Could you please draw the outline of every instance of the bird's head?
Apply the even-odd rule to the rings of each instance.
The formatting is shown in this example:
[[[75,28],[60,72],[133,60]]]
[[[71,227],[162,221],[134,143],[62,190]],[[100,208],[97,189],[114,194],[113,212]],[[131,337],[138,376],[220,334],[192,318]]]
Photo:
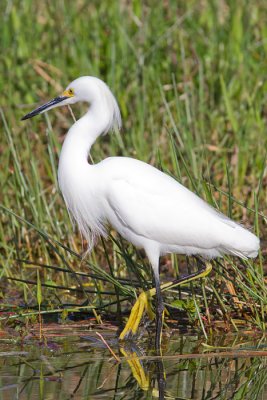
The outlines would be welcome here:
[[[63,106],[76,103],[77,102],[81,100],[79,96],[79,92],[76,87],[75,82],[79,80],[78,78],[77,80],[72,82],[60,95],[54,98],[48,102],[40,106],[29,113],[22,117],[22,120],[25,120],[31,118],[44,112],[52,109],[56,107]]]
[[[25,120],[52,109],[56,107],[68,105],[78,102],[88,102],[91,106],[96,105],[100,114],[103,108],[108,120],[106,132],[109,128],[121,127],[121,121],[120,112],[115,98],[107,85],[101,80],[95,77],[88,76],[84,76],[73,80],[61,94],[45,104],[40,106],[24,116],[21,120]]]

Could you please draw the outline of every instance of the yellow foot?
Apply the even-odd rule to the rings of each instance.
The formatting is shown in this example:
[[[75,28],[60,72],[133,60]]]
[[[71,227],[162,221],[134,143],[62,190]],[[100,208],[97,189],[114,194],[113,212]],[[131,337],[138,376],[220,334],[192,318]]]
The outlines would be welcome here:
[[[144,312],[145,310],[148,314],[149,317],[152,321],[155,317],[155,316],[151,308],[150,301],[150,297],[155,295],[155,289],[151,289],[150,291],[144,292],[141,293],[138,298],[132,309],[130,316],[127,322],[125,327],[121,333],[119,337],[120,340],[124,340],[127,336],[132,335],[136,333],[142,318]]]
[[[119,340],[123,340],[130,335],[134,335],[136,333],[142,318],[142,317],[145,310],[152,321],[155,317],[155,316],[151,308],[150,301],[151,297],[155,296],[156,292],[156,288],[154,288],[146,292],[142,292],[139,296],[136,302],[133,307],[129,318],[127,322],[125,327],[119,336]],[[187,283],[193,281],[197,279],[206,277],[212,270],[212,265],[208,262],[205,266],[205,268],[198,272],[184,277],[173,282],[166,283],[161,286],[161,290],[164,291]],[[163,316],[164,319],[164,313]]]

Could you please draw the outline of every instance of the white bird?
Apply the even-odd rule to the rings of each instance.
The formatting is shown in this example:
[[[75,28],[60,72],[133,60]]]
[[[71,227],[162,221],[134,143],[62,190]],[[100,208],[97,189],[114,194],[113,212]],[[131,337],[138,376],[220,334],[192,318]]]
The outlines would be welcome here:
[[[115,98],[106,84],[96,77],[84,76],[72,81],[63,93],[49,102],[21,118],[27,119],[58,106],[73,104],[81,101],[89,104],[88,112],[70,128],[64,142],[60,156],[58,174],[59,185],[68,209],[92,249],[98,235],[106,236],[106,228],[109,223],[123,237],[137,247],[144,249],[153,269],[155,279],[156,289],[150,291],[153,296],[156,292],[158,305],[157,312],[157,332],[161,331],[163,306],[161,294],[159,272],[159,256],[169,253],[203,256],[206,260],[228,254],[240,257],[244,259],[256,257],[259,249],[259,240],[255,235],[213,208],[192,192],[171,177],[148,164],[132,158],[124,157],[110,157],[94,165],[88,163],[88,156],[92,145],[100,135],[121,127],[120,111]],[[120,338],[124,338],[130,332],[135,333],[139,324],[144,309],[147,305],[145,297],[142,293],[133,309],[128,322]],[[206,275],[210,270],[209,264],[204,273],[196,274],[191,279]],[[157,334],[156,345],[160,346],[161,335]]]

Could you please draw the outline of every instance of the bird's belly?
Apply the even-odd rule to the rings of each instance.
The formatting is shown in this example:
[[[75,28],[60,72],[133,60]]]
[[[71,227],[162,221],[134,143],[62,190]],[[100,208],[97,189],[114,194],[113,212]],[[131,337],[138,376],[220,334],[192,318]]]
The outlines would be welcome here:
[[[128,227],[120,223],[118,220],[116,222],[116,218],[112,218],[112,220],[108,220],[113,228],[125,239],[138,248],[143,248],[145,247],[145,243],[147,239],[137,234]]]
[[[212,258],[221,256],[220,250],[215,248],[207,249],[202,248],[194,246],[179,245],[175,245],[163,243],[158,242],[147,238],[136,233],[128,227],[122,224],[117,221],[113,220],[111,223],[112,227],[125,239],[136,247],[145,249],[153,247],[160,254],[158,255],[163,255],[172,253],[179,254],[193,255],[197,254],[209,259]]]
[[[120,216],[116,214],[113,209],[110,209],[107,216],[107,220],[114,229],[125,239],[131,243],[138,248],[147,249],[153,247],[157,251],[159,255],[162,255],[170,253],[193,255],[197,254],[209,259],[222,256],[220,247],[208,248],[200,247],[196,245],[190,245],[190,241],[186,244],[175,244],[165,243],[148,238],[134,231],[134,229],[122,220]]]

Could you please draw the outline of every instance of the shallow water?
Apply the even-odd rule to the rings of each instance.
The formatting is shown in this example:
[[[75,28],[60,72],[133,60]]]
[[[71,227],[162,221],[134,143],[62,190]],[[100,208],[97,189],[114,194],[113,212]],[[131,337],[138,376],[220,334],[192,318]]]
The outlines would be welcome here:
[[[114,331],[98,330],[102,337],[97,336],[96,332],[87,330],[83,327],[75,326],[58,327],[52,324],[44,329],[42,341],[32,335],[21,340],[3,335],[0,340],[0,399],[8,400],[19,399],[65,399],[150,399],[154,398],[177,399],[267,399],[267,375],[266,368],[267,338],[252,333],[217,335],[213,339],[211,344],[217,348],[204,346],[205,339],[196,335],[182,335],[175,333],[163,338],[163,357],[156,357],[153,353],[153,342],[147,338],[134,342],[119,345]],[[119,361],[114,358],[103,340],[107,342]]]

